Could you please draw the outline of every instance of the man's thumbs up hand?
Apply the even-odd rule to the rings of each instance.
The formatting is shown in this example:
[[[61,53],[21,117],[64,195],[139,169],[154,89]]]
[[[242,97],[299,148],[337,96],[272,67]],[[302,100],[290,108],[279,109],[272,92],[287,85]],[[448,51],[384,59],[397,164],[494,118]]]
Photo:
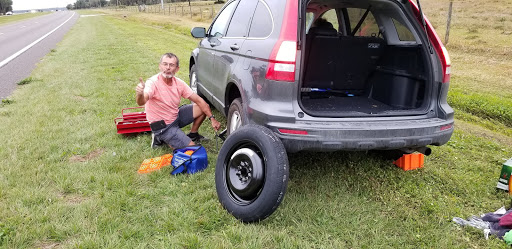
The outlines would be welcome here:
[[[138,95],[140,95],[138,94],[143,95],[145,86],[145,83],[141,77],[139,78],[140,84],[139,82],[136,88],[136,94]]]

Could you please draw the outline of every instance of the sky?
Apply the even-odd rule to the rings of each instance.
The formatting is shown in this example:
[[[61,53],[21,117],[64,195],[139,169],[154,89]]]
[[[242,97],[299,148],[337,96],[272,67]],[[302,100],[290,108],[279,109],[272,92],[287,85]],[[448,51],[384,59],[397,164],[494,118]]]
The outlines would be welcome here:
[[[69,4],[72,4],[76,2],[76,0],[13,0],[13,10],[26,10],[37,9],[48,8],[61,7],[65,7]]]

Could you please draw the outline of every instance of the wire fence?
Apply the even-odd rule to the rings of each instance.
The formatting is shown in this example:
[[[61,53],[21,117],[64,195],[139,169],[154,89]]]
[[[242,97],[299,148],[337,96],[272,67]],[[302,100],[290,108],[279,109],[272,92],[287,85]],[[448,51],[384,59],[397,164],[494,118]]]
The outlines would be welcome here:
[[[128,6],[111,6],[107,8],[109,9],[119,11],[124,11],[145,13],[162,15],[171,16],[177,16],[191,19],[197,21],[211,21],[215,16],[218,12],[222,5],[209,4],[191,4],[191,5],[180,3],[165,3],[167,4],[150,5]]]

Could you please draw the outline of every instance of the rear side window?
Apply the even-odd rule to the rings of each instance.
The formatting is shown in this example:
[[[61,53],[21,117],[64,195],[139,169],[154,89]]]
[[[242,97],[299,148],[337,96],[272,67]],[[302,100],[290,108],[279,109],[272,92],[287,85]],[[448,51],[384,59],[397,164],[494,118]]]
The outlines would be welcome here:
[[[267,37],[272,33],[273,27],[273,22],[271,14],[269,9],[267,5],[262,1],[258,1],[258,2],[250,28],[249,37],[254,38],[263,38]]]
[[[254,4],[246,3],[253,0],[243,0],[237,7],[235,12],[230,22],[228,30],[226,34],[227,37],[246,37],[250,20],[254,12]]]
[[[225,32],[228,25],[231,14],[235,8],[238,1],[233,1],[226,6],[218,16],[215,21],[211,27],[210,32],[210,36],[213,36],[219,38],[225,36]]]
[[[348,13],[350,22],[351,30],[350,32],[353,32],[360,20],[364,20],[361,25],[355,32],[354,36],[371,37],[380,37],[382,36],[379,29],[378,25],[371,11],[364,17],[365,12],[367,11],[366,9],[352,8],[347,8]]]
[[[314,14],[311,12],[307,12],[306,15],[306,25],[308,32],[313,23],[314,18]]]
[[[339,31],[339,26],[338,21],[337,14],[335,9],[331,9],[323,14],[322,17],[323,18],[327,21],[332,24],[333,28],[337,30],[335,31]]]
[[[392,18],[392,20],[397,32],[399,40],[402,41],[416,41],[415,37],[409,29],[398,21],[396,19]]]

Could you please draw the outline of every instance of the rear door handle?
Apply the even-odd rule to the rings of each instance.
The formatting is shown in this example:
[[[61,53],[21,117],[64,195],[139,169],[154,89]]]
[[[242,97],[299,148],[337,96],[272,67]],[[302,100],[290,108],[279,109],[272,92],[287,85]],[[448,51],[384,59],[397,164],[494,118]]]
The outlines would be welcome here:
[[[234,44],[230,46],[231,50],[236,51],[237,49],[238,51],[240,47],[236,44]]]

